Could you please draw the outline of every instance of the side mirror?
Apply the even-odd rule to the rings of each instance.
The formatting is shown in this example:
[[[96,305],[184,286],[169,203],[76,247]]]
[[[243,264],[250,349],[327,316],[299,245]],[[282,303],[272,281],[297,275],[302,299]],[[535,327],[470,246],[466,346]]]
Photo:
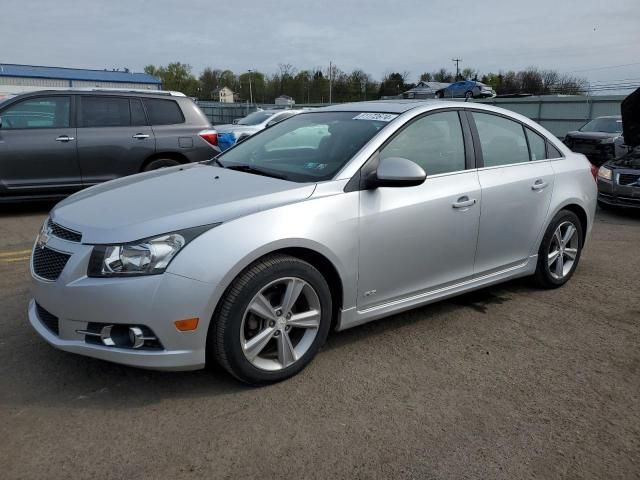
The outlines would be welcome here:
[[[414,162],[408,159],[399,157],[388,157],[380,160],[374,177],[367,182],[370,188],[385,187],[407,187],[421,185],[426,180],[426,173],[421,167]]]

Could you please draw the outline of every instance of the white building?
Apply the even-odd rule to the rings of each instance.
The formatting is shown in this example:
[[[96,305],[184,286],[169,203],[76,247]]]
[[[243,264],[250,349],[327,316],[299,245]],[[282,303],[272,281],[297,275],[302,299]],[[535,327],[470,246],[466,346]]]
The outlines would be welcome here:
[[[217,101],[223,103],[234,103],[235,98],[235,94],[231,89],[225,86],[221,88],[214,90],[212,97],[214,101]]]

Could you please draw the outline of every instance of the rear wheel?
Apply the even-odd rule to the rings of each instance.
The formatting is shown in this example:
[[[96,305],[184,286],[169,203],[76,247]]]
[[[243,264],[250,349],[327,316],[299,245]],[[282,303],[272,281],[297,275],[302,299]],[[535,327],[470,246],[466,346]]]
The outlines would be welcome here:
[[[331,297],[329,288],[322,274],[311,265],[297,258],[283,255],[273,255],[257,262],[240,274],[229,288],[214,315],[208,338],[208,350],[227,371],[243,382],[254,385],[262,385],[284,380],[301,371],[313,358],[326,340],[331,322]]]
[[[173,159],[164,158],[160,158],[151,161],[144,167],[143,171],[150,171],[162,168],[166,168],[176,166],[182,164],[178,161]]]
[[[438,91],[438,93],[437,91],[435,95],[436,97],[437,98],[442,99],[444,96],[444,92],[440,91]]]
[[[578,265],[584,241],[581,222],[575,213],[567,210],[561,210],[554,218],[544,235],[538,254],[538,260],[535,278],[539,286],[546,288],[556,288],[562,286],[570,279]]]

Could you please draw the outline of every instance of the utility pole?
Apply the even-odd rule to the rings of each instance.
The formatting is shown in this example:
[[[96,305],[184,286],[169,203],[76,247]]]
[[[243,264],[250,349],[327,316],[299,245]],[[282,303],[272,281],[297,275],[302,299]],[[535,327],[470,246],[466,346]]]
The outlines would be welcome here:
[[[462,59],[455,58],[451,60],[454,62],[455,62],[456,66],[456,78],[455,76],[456,81],[459,80],[459,62],[463,61],[462,60]]]
[[[252,90],[251,78],[252,70],[250,69],[248,70],[249,76],[249,81],[250,97],[250,101],[251,105],[253,105],[253,101]]]
[[[332,61],[330,61],[329,74],[329,104],[332,104]]]

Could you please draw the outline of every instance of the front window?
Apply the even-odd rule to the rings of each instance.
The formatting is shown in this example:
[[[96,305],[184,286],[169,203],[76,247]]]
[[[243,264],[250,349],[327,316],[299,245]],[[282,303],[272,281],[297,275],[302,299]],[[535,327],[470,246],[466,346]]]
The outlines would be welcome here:
[[[64,128],[70,127],[70,97],[64,96],[55,96],[53,97],[38,97],[27,99],[10,106],[3,111],[0,115],[3,130],[12,129]]]
[[[253,136],[218,156],[217,160],[226,168],[260,171],[289,180],[299,182],[316,182],[330,179],[372,138],[397,115],[385,113],[335,112],[315,112],[296,115],[285,122],[281,122]]]
[[[264,111],[259,111],[250,114],[247,116],[239,120],[238,123],[240,125],[257,125],[262,123],[275,114],[274,112]]]
[[[578,130],[582,132],[586,132],[622,133],[622,119],[618,118],[597,118],[589,122]]]

